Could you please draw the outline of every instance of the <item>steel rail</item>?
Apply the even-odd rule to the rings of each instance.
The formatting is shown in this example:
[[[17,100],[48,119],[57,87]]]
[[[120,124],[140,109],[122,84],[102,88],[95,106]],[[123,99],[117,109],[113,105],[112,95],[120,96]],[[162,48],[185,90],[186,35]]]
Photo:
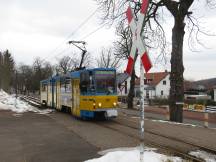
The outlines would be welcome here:
[[[145,131],[151,134],[157,135],[165,138],[170,139],[183,143],[196,147],[197,147],[202,150],[210,153],[216,154],[216,150],[215,150],[211,148],[207,148],[206,146],[202,146],[197,144],[195,144],[191,142],[186,141],[181,139],[170,136],[169,136],[162,134],[157,133],[152,131],[147,130]],[[122,124],[131,128],[138,129],[138,127],[127,125],[123,122],[119,122],[118,120],[112,120],[117,123]],[[122,117],[124,118],[118,117],[124,120],[131,121],[129,122],[134,122],[135,124],[139,124],[135,122],[137,121],[129,120],[127,119],[129,118],[126,118]]]
[[[183,158],[187,160],[189,160],[193,162],[205,162],[205,160],[201,159],[196,157],[183,152],[182,151],[177,149],[173,147],[169,147],[165,146],[162,145],[151,141],[146,139],[145,137],[145,140],[146,146],[153,147],[155,147],[163,151],[168,152],[171,154],[182,157]],[[111,122],[116,124],[117,122],[113,120],[108,123],[94,122],[96,124],[103,127],[108,128],[112,130],[116,131],[125,135],[125,132],[120,130],[119,129],[112,126]],[[139,136],[136,136],[129,133],[126,134],[126,135],[133,138],[139,139]],[[135,128],[125,125],[122,126],[130,127],[128,128],[133,129],[137,131],[138,131],[137,128]],[[156,135],[160,138],[165,138],[159,135]],[[149,133],[150,132],[145,131],[145,133]],[[122,125],[123,124],[121,123],[122,124],[117,123],[120,125]],[[171,139],[170,139],[168,140],[173,140]]]
[[[131,120],[131,117],[130,119],[126,116],[121,115],[117,118],[107,122],[103,122],[93,121],[93,123],[119,132],[123,134],[125,134],[125,132],[120,130],[117,128],[113,127],[113,125],[114,123],[119,125],[127,127],[134,130],[138,131],[139,127],[138,129],[138,121]],[[167,151],[176,155],[186,158],[195,162],[205,162],[205,160],[201,159],[183,152],[173,147],[168,147],[145,139],[145,143],[146,141],[148,146],[156,147],[162,150]],[[151,134],[152,135],[157,136],[160,138],[165,138],[171,141],[173,141],[181,143],[185,145],[191,146],[210,153],[216,154],[216,150],[199,145],[170,136],[169,136],[162,134],[161,134],[145,129],[145,133]],[[37,99],[33,97],[29,96],[21,96],[20,98],[26,101],[30,104],[34,106],[36,106],[29,101],[31,101],[35,102],[39,104],[40,104],[40,101]],[[126,135],[133,138],[139,139],[139,136],[136,136],[129,133],[126,134]],[[137,127],[129,125],[132,123],[137,125]]]

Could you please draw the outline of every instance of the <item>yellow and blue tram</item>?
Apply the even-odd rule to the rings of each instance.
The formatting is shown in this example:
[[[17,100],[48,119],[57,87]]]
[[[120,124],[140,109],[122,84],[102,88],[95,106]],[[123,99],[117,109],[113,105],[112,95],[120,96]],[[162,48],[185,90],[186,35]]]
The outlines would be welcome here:
[[[116,117],[118,115],[116,110],[117,106],[117,101],[116,70],[112,68],[95,68],[93,69],[87,69],[71,72],[66,75],[57,75],[48,79],[41,81],[40,84],[41,104],[50,107],[52,107],[58,110],[68,110],[73,115],[77,117],[84,118],[84,119],[89,118],[103,117],[108,118]]]

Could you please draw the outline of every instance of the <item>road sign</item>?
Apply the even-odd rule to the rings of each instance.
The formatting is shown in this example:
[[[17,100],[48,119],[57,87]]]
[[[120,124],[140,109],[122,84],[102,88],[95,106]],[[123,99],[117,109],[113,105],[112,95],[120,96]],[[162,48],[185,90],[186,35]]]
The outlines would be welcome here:
[[[132,45],[130,55],[128,59],[128,63],[127,65],[126,72],[129,74],[131,74],[133,68],[134,62],[134,58],[137,51],[139,52],[137,53],[141,56],[141,60],[144,68],[147,73],[150,69],[151,69],[152,65],[151,61],[149,57],[146,49],[145,44],[141,37],[142,31],[142,29],[144,25],[144,21],[145,15],[147,11],[148,3],[149,3],[148,0],[143,0],[143,1],[138,19],[137,21],[135,17],[134,16],[131,7],[129,6],[127,10],[126,14],[133,36]]]
[[[127,17],[133,36],[131,51],[130,56],[128,60],[128,63],[126,71],[129,74],[131,74],[134,64],[134,58],[137,52],[140,56],[140,61],[141,59],[140,66],[140,114],[140,162],[144,162],[144,75],[143,66],[146,72],[146,73],[151,69],[152,65],[151,60],[150,60],[146,49],[145,44],[141,37],[142,31],[143,26],[144,28],[145,22],[145,14],[146,14],[149,2],[148,0],[143,0],[138,20],[136,20],[133,14],[131,7],[129,6],[126,13]]]

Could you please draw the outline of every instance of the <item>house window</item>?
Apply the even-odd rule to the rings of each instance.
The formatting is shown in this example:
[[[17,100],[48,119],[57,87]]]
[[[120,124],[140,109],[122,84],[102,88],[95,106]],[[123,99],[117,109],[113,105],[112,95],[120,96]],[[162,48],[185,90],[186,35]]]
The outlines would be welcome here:
[[[150,84],[153,80],[154,79],[144,79],[144,85],[146,85]]]
[[[163,89],[161,92],[161,96],[163,96]]]
[[[147,79],[144,79],[144,85],[147,85]]]
[[[163,83],[163,85],[166,85],[166,80],[164,80]]]
[[[148,79],[148,84],[152,82],[154,80],[152,79]]]
[[[149,90],[146,90],[146,98],[150,99],[149,98]]]

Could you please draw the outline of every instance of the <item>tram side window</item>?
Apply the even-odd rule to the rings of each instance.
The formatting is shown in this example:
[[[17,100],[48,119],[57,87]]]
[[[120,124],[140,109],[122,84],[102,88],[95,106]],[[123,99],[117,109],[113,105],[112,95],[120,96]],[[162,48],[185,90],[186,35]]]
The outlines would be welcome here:
[[[61,93],[64,93],[65,91],[65,84],[62,80],[60,83],[60,87]]]
[[[66,79],[68,80],[63,80],[60,82],[61,92],[62,93],[70,93],[72,91],[70,79]]]
[[[88,88],[90,84],[89,73],[90,72],[85,71],[87,72],[82,72],[80,76],[80,87],[81,93],[84,93],[82,94],[87,93]]]
[[[42,84],[42,92],[45,92],[46,90],[47,85],[46,84]]]
[[[70,80],[67,80],[65,83],[65,91],[66,93],[70,93],[72,90],[71,88],[71,84]]]

